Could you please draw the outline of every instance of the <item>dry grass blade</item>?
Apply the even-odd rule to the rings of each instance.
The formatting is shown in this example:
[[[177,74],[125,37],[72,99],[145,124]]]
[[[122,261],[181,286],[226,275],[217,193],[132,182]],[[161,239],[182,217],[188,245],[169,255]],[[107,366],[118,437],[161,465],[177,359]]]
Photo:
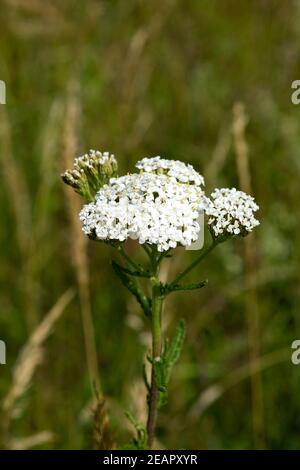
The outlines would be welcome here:
[[[100,383],[98,371],[98,364],[91,308],[89,285],[90,281],[87,254],[86,240],[83,235],[80,221],[78,216],[81,206],[77,195],[68,187],[64,186],[69,215],[71,232],[72,254],[74,260],[80,298],[81,310],[86,356],[91,386],[92,390],[100,390]],[[63,162],[64,168],[72,167],[74,158],[77,150],[77,134],[80,110],[80,106],[77,89],[77,84],[71,82],[69,89],[65,112],[63,142]]]
[[[25,258],[30,238],[31,228],[31,209],[29,193],[26,182],[13,155],[11,136],[11,127],[5,110],[5,106],[0,106],[0,163],[3,171],[4,183],[6,186],[9,197],[9,201],[12,207],[14,213],[16,224],[16,235],[21,253]]]
[[[27,12],[30,13],[42,16],[49,20],[50,18],[53,20],[58,20],[60,17],[60,13],[51,1],[48,1],[46,5],[42,0],[5,0],[5,3],[10,7],[18,9],[22,9]]]
[[[254,364],[259,361],[260,353],[260,342],[259,313],[258,298],[256,288],[251,286],[254,278],[254,284],[256,284],[257,269],[256,268],[256,247],[254,234],[250,234],[244,240],[244,254],[243,254],[245,270],[245,286],[247,290],[244,297],[248,328],[249,353],[250,357],[250,364]],[[249,154],[245,134],[245,130],[248,122],[243,103],[236,103],[233,108],[233,136],[236,159],[237,170],[241,189],[247,193],[252,194],[251,179],[251,175],[249,165]],[[264,411],[262,381],[260,374],[260,369],[256,370],[252,369],[251,378],[252,400],[252,413],[253,421],[254,443],[256,448],[262,448],[265,446],[264,425]]]
[[[131,384],[130,395],[130,401],[133,406],[133,415],[137,421],[141,423],[145,423],[147,419],[147,410],[145,407],[145,403],[147,400],[147,392],[144,381],[141,379],[137,379]],[[149,367],[149,362],[145,360],[146,373],[149,378],[152,369]],[[130,425],[129,421],[127,424]]]
[[[122,74],[123,78],[122,85],[121,107],[124,120],[132,107],[133,103],[146,89],[153,71],[153,66],[150,70],[146,59],[145,49],[149,43],[159,36],[167,20],[171,16],[172,11],[176,4],[176,0],[167,0],[161,3],[161,10],[153,15],[149,23],[146,28],[142,27],[136,30],[132,37],[125,55]]]
[[[224,393],[228,390],[244,380],[248,379],[254,372],[258,373],[264,370],[288,359],[289,355],[289,351],[286,348],[273,352],[257,359],[251,363],[248,363],[232,371],[219,383],[213,384],[203,391],[197,401],[189,412],[188,416],[191,421],[198,419],[210,406],[223,396]]]
[[[24,264],[24,270],[22,282],[22,287],[24,294],[24,308],[28,322],[29,331],[38,324],[39,316],[37,302],[37,293],[40,288],[40,273],[48,264],[53,252],[53,243],[54,239],[48,236],[49,220],[51,224],[51,204],[53,188],[54,184],[57,183],[57,158],[61,128],[63,108],[63,104],[61,99],[57,98],[51,105],[40,139],[39,146],[41,149],[40,155],[39,178],[39,185],[34,199],[33,210],[33,221],[27,253],[27,258]]]
[[[28,450],[41,445],[47,444],[53,441],[55,436],[52,432],[48,431],[42,431],[38,433],[33,435],[21,438],[15,438],[8,442],[8,446],[7,447],[11,450]]]
[[[111,434],[109,420],[106,411],[106,405],[105,400],[97,396],[97,400],[94,409],[94,421],[93,419],[94,424],[93,428],[95,448],[97,450],[111,450],[115,448],[115,445]]]
[[[248,146],[246,141],[245,132],[248,120],[243,103],[237,102],[233,108],[233,134],[236,160],[238,175],[240,182],[241,189],[247,193],[251,193],[251,175],[249,167],[249,157]]]
[[[230,131],[227,127],[222,129],[221,129],[217,144],[214,150],[205,172],[205,177],[210,186],[215,186],[215,182],[217,178],[218,174],[220,174],[225,164],[228,153],[230,148],[231,140],[231,135]]]
[[[14,414],[15,407],[18,400],[26,391],[32,379],[34,373],[39,363],[41,362],[43,350],[42,348],[43,344],[50,334],[54,325],[61,316],[68,305],[74,296],[74,292],[70,289],[63,294],[38,326],[34,331],[21,351],[17,359],[13,372],[13,377],[12,384],[3,402],[2,408],[5,418],[5,429],[7,430],[10,421]]]
[[[57,172],[59,171],[57,167],[57,156],[60,149],[60,145],[61,125],[63,117],[63,104],[62,99],[57,99],[53,101],[49,110],[48,117],[43,130],[39,147],[41,148],[41,155],[39,169],[39,185],[35,199],[34,214],[36,222],[34,229],[35,239],[34,244],[40,239],[47,229],[47,225],[49,222],[49,202],[51,198],[51,192],[55,183],[57,183]]]
[[[66,14],[65,9],[57,6],[54,1],[32,0],[3,0],[1,7],[1,14],[3,9],[4,11],[3,17],[7,19],[10,29],[16,38],[30,38],[37,35],[44,38],[56,36],[61,34],[65,34],[72,31],[73,26]]]

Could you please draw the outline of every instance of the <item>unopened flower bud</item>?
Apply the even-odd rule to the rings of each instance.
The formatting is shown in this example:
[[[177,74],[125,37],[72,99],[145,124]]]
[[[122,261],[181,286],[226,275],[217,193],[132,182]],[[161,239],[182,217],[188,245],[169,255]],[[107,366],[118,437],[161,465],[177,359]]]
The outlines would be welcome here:
[[[101,153],[100,151],[90,150],[88,153],[75,159],[73,168],[66,170],[62,177],[63,181],[74,188],[77,193],[84,197],[87,201],[91,201],[96,193],[100,189],[109,182],[110,178],[117,175],[117,162],[114,156],[108,152]]]

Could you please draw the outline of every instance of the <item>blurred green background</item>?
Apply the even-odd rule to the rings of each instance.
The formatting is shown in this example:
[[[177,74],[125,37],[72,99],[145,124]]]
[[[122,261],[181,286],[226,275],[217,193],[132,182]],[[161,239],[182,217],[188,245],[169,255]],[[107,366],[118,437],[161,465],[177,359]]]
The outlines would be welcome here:
[[[113,251],[103,244],[83,241],[76,216],[81,201],[60,181],[60,174],[72,158],[92,148],[114,152],[123,172],[132,171],[135,161],[145,156],[159,155],[189,162],[206,177],[207,190],[224,186],[240,186],[251,176],[251,190],[261,208],[258,216],[262,223],[250,242],[232,241],[219,247],[190,279],[209,279],[208,287],[199,292],[172,295],[166,304],[165,333],[172,333],[182,315],[188,324],[184,350],[171,382],[169,404],[160,412],[157,447],[179,449],[293,449],[299,446],[300,420],[300,366],[291,365],[291,342],[300,337],[299,286],[300,231],[299,184],[300,108],[291,103],[291,82],[300,78],[300,2],[295,0],[220,0],[84,1],[0,0],[0,79],[7,83],[7,104],[0,106],[1,227],[0,234],[0,338],[7,343],[7,365],[0,366],[1,446],[8,448],[36,448],[81,449],[95,447],[95,421],[103,437],[101,446],[123,446],[134,432],[123,414],[127,409],[143,422],[145,393],[141,378],[142,364],[149,345],[148,327],[138,307],[114,276],[109,262]],[[244,144],[248,145],[249,170],[239,171],[238,143],[232,131],[234,120],[233,106],[242,101],[248,120]],[[90,312],[92,316],[101,389],[106,398],[105,411],[99,406],[94,420],[89,368],[93,371]],[[179,248],[177,256],[165,265],[165,275],[171,276],[196,255]],[[46,317],[38,338],[29,337]]]

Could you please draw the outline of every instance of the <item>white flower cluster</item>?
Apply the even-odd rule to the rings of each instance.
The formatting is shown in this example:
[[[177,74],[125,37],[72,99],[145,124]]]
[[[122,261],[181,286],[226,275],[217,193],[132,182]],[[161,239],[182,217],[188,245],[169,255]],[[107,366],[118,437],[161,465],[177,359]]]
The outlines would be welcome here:
[[[197,221],[199,210],[203,208],[203,192],[200,186],[184,184],[179,182],[174,178],[164,175],[159,175],[147,173],[133,174],[112,179],[96,194],[95,201],[84,206],[80,214],[84,233],[102,240],[116,240],[123,241],[129,238],[138,240],[140,244],[148,243],[156,245],[158,250],[162,252],[175,247],[179,244],[185,246],[189,245],[198,238],[200,227]]]
[[[145,243],[156,245],[159,251],[165,251],[178,245],[187,246],[198,239],[200,229],[198,216],[203,209],[208,216],[208,223],[215,238],[227,235],[245,235],[260,223],[253,215],[259,208],[252,197],[234,188],[215,189],[210,198],[206,197],[202,188],[204,181],[203,176],[196,172],[192,166],[179,161],[168,160],[157,157],[141,159],[136,165],[140,173],[120,177],[116,177],[117,163],[114,156],[109,153],[90,150],[89,153],[75,159],[74,167],[63,174],[63,180],[91,202],[84,206],[80,214],[84,233],[93,238],[109,241],[124,241],[128,238],[137,239],[141,245]]]
[[[254,212],[259,209],[258,205],[255,203],[254,198],[241,191],[234,189],[223,188],[221,189],[215,189],[211,195],[211,199],[206,198],[206,206],[205,211],[209,218],[208,223],[211,227],[215,236],[217,237],[226,234],[237,235],[239,234],[244,235],[252,231],[253,228],[259,225],[259,221],[254,217]]]
[[[155,156],[157,157],[145,158],[137,162],[136,166],[139,170],[150,173],[161,174],[165,174],[171,177],[173,177],[178,181],[184,183],[189,183],[194,184],[198,186],[204,185],[204,179],[202,175],[195,171],[192,165],[183,163],[183,162],[177,160],[173,160],[163,159],[159,156]]]

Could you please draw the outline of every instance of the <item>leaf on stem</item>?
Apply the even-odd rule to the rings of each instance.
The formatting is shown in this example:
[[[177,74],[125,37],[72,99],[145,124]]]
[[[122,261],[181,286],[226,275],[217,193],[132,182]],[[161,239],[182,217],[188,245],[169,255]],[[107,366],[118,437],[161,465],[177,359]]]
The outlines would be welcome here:
[[[132,270],[123,266],[119,264],[119,269],[123,271],[123,272],[132,276],[149,278],[151,277],[151,273],[148,271],[146,271],[139,267],[139,270]]]
[[[144,426],[143,426],[132,416],[130,412],[126,412],[125,414],[128,419],[134,427],[137,433],[137,435],[131,442],[122,449],[129,450],[142,450],[146,449],[146,445],[148,437],[147,432]]]
[[[165,341],[163,351],[161,356],[155,358],[148,356],[148,359],[151,363],[153,367],[156,384],[159,391],[159,408],[167,403],[168,395],[168,385],[171,375],[174,366],[178,360],[182,350],[185,334],[186,329],[184,320],[182,319],[176,329],[175,336],[171,342]]]
[[[116,274],[119,278],[125,287],[134,295],[138,302],[141,306],[146,316],[151,317],[151,305],[150,301],[147,296],[143,293],[141,289],[135,280],[129,277],[124,269],[127,270],[115,261],[112,261],[112,266]]]
[[[194,290],[202,288],[206,286],[209,280],[205,280],[198,283],[194,283],[185,285],[177,284],[178,283],[162,284],[160,286],[160,290],[162,295],[167,295],[173,292],[178,291],[185,291]]]

